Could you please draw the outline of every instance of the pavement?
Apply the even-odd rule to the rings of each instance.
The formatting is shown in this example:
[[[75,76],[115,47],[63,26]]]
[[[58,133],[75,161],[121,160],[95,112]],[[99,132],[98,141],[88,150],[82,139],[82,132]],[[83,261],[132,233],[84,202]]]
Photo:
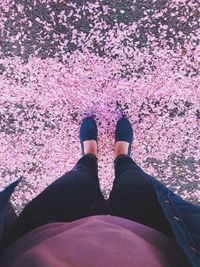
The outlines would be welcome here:
[[[132,157],[137,164],[150,174],[154,176],[184,199],[192,203],[200,204],[200,85],[199,67],[200,55],[198,14],[199,0],[148,0],[98,1],[20,0],[3,0],[0,4],[0,140],[1,147],[0,158],[0,186],[3,187],[20,176],[24,177],[11,199],[17,213],[49,184],[73,167],[82,154],[79,139],[79,130],[82,119],[86,116],[93,115],[97,122],[99,137],[98,157],[100,186],[105,198],[108,198],[114,178],[113,160],[114,156],[114,132],[117,121],[122,115],[127,115],[133,125],[135,138],[132,148]]]

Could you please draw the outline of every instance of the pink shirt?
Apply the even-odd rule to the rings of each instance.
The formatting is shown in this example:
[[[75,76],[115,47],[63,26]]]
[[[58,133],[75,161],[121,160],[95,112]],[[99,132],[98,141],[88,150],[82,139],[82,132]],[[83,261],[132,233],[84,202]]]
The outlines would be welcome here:
[[[130,220],[120,217],[108,215],[97,215],[80,219],[69,223],[65,222],[51,223],[41,226],[31,231],[19,239],[8,248],[3,255],[1,267],[108,267],[180,267],[188,267],[187,258],[174,239],[172,239],[156,230]]]

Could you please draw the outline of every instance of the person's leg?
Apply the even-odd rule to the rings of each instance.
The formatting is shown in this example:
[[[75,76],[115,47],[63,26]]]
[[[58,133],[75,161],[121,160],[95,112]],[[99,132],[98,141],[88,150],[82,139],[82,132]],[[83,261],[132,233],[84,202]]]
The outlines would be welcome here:
[[[146,173],[134,162],[132,158],[126,155],[118,155],[114,161],[115,171],[115,178],[109,199],[109,207],[111,214],[117,216],[126,218],[135,221],[153,228],[158,230],[172,237],[174,237],[172,230],[170,225],[166,219],[158,201],[156,195],[156,193],[153,186],[153,182],[156,182],[156,179]]]
[[[108,214],[104,197],[99,186],[98,172],[97,157],[91,154],[82,156],[72,170],[67,172],[50,185],[35,198],[24,208],[10,232],[7,238],[7,245],[11,243],[18,238],[33,229],[41,225],[52,222],[63,221],[69,222],[74,220],[93,215],[102,214]]]

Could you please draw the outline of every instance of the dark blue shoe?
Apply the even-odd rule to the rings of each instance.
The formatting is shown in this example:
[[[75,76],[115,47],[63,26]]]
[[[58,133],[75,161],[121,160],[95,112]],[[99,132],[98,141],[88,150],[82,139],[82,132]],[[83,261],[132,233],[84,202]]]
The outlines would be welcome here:
[[[128,154],[129,158],[131,154],[131,147],[133,140],[133,129],[131,125],[131,124],[127,118],[123,117],[118,120],[115,132],[115,144],[118,141],[125,141],[129,143]]]
[[[83,119],[80,129],[80,138],[82,153],[82,155],[85,155],[84,151],[83,142],[87,140],[93,140],[97,141],[97,134],[98,134],[96,122],[94,118],[92,117],[85,117],[87,118]]]

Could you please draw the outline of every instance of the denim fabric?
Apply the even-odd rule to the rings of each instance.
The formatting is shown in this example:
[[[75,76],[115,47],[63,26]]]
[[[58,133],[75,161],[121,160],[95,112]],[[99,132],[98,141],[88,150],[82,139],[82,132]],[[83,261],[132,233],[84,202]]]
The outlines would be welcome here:
[[[125,155],[121,155],[114,160],[115,174],[115,178],[111,192],[108,200],[105,200],[99,186],[97,158],[91,154],[87,154],[80,159],[71,171],[67,172],[51,184],[26,206],[21,213],[10,231],[4,246],[5,248],[20,237],[31,230],[41,225],[52,222],[63,221],[69,222],[81,218],[94,215],[109,214],[126,218],[147,225],[175,238],[190,262],[195,267],[200,266],[199,246],[200,226],[200,207],[184,201],[152,176],[146,173],[129,157]]]
[[[10,198],[16,187],[22,179],[22,176],[15,181],[6,187],[4,190],[0,191],[0,251],[2,250],[4,242],[5,239],[7,234],[10,230],[17,218],[17,216],[14,210],[10,201]]]
[[[157,195],[158,200],[164,212],[166,218],[170,224],[176,237],[176,240],[184,252],[193,267],[200,267],[200,206],[192,204],[186,201],[161,184],[156,184],[155,188]]]

